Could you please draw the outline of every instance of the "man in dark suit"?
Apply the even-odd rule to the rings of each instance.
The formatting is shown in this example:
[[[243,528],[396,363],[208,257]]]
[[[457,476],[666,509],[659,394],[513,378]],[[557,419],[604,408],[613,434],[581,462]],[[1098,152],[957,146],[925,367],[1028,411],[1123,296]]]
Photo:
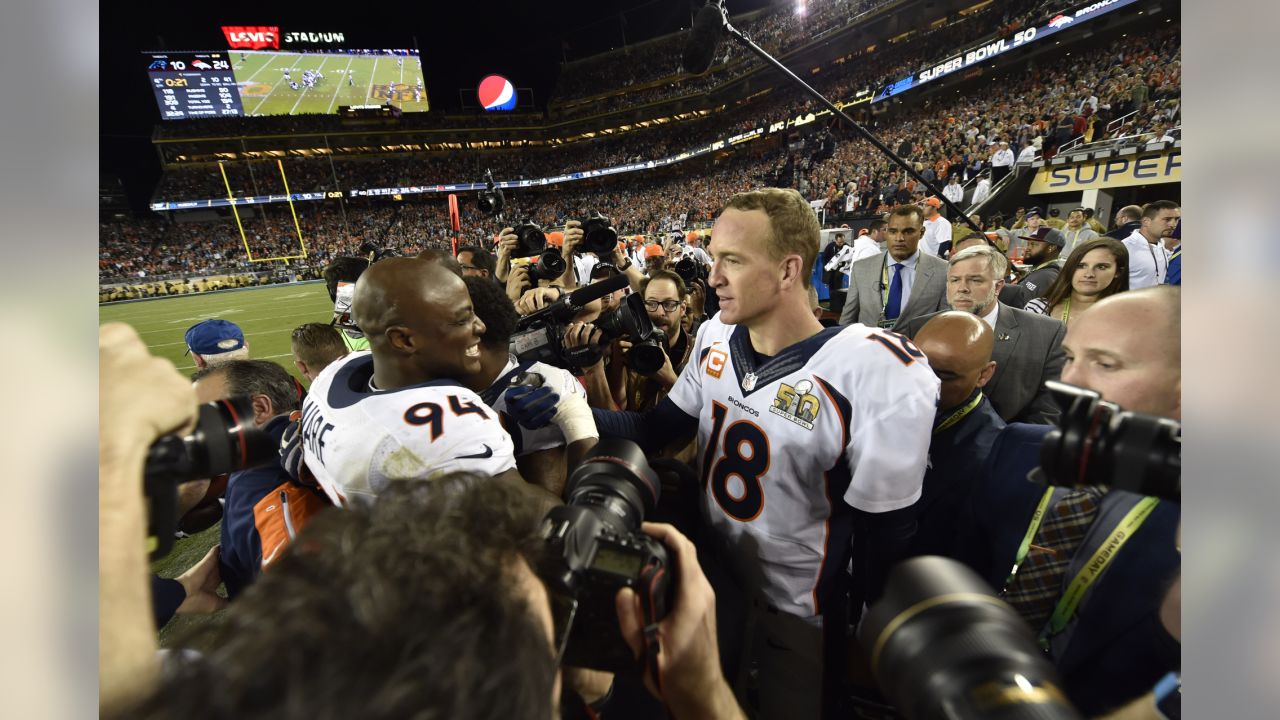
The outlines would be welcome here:
[[[1007,422],[1050,424],[1057,422],[1060,410],[1044,385],[1044,380],[1059,380],[1064,364],[1062,344],[1066,329],[1060,321],[1031,313],[999,303],[998,297],[1007,268],[1007,259],[996,249],[983,245],[965,249],[951,258],[947,278],[947,299],[951,308],[972,313],[981,317],[994,329],[996,339],[992,357],[996,364],[995,372],[984,391],[1000,416]],[[912,338],[933,315],[914,318],[894,329]]]
[[[845,302],[840,318],[841,326],[857,322],[873,327],[892,328],[913,318],[947,309],[945,276],[947,267],[946,262],[934,256],[919,251],[918,247],[924,232],[923,212],[917,205],[905,205],[895,208],[890,214],[885,228],[886,252],[853,263]]]
[[[967,507],[974,484],[978,481],[990,448],[1005,425],[982,392],[997,366],[990,360],[995,337],[992,329],[978,317],[966,312],[948,311],[936,315],[916,334],[915,343],[927,358],[930,367],[940,380],[940,393],[921,498],[916,505],[918,529],[911,546],[910,555],[954,555],[962,511]]]
[[[1149,690],[1162,675],[1180,667],[1180,645],[1161,621],[1161,608],[1170,585],[1180,572],[1176,535],[1181,511],[1178,503],[1160,499],[1084,594],[1065,628],[1057,634],[1035,626],[1036,633],[1045,633],[1050,655],[1063,679],[1066,695],[1083,714],[1095,717]],[[1180,293],[1176,288],[1160,287],[1119,294],[1100,302],[1073,325],[1063,345],[1071,359],[1062,379],[1095,391],[1126,409],[1180,420]],[[965,509],[956,554],[995,588],[1014,588],[1018,575],[1011,572],[1035,510],[1048,488],[1027,480],[1027,474],[1039,464],[1040,444],[1049,427],[1013,424],[1005,428],[993,444],[985,467]],[[1114,490],[1101,495],[1098,513],[1074,551],[1053,599],[1055,607],[1087,561],[1123,523],[1125,512],[1142,501],[1135,494]],[[1070,488],[1054,488],[1048,508],[1061,499]],[[1045,544],[1044,535],[1038,532],[1031,540],[1032,547]],[[1105,363],[1105,371],[1093,366]]]

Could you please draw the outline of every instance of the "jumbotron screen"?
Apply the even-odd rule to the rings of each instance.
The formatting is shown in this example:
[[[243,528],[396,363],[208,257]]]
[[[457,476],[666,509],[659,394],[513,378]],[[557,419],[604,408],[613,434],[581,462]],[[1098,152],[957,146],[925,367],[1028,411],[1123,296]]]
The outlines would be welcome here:
[[[163,120],[222,117],[336,113],[339,107],[352,105],[391,104],[408,113],[429,110],[420,58],[417,50],[347,50],[302,53],[269,51],[233,51],[144,53],[149,79]]]

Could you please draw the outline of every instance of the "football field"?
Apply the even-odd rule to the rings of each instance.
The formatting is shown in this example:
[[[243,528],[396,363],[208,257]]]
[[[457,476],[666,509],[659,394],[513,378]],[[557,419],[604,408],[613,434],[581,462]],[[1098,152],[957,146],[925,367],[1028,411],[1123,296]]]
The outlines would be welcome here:
[[[390,93],[392,104],[407,112],[428,111],[428,103],[424,86],[419,100],[414,99],[414,89],[424,80],[419,58],[415,56],[394,55],[372,56],[330,53],[286,53],[231,50],[227,55],[231,58],[245,116],[333,113],[342,105],[385,104]],[[304,70],[318,71],[324,76],[309,88],[303,85]],[[299,86],[295,91],[290,85],[290,80]]]
[[[302,284],[292,284],[123,303],[100,307],[100,323],[119,321],[131,324],[154,355],[170,359],[181,373],[188,375],[196,370],[191,357],[185,354],[184,334],[187,328],[203,319],[218,318],[236,323],[245,334],[252,358],[276,361],[302,380],[292,362],[290,338],[293,329],[306,322],[330,322],[333,306],[322,282]]]

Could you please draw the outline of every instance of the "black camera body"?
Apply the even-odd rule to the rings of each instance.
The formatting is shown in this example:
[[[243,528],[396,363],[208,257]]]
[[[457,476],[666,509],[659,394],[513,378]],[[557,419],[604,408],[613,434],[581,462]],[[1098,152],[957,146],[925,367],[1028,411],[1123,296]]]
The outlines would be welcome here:
[[[167,435],[157,439],[148,449],[144,473],[144,491],[149,507],[149,535],[155,538],[156,545],[152,551],[152,559],[164,556],[171,549],[177,524],[176,509],[176,485],[209,478],[279,461],[279,448],[269,435],[252,423],[254,414],[251,397],[243,396],[209,402],[198,407],[196,428],[187,436]]]
[[[484,178],[486,187],[477,194],[477,205],[481,212],[491,215],[501,215],[505,204],[505,199],[501,189],[496,187],[491,170],[486,169]]]
[[[686,255],[676,262],[673,269],[676,274],[680,276],[687,286],[691,286],[696,281],[701,281],[705,284],[709,274],[707,268],[700,262]]]
[[[658,479],[637,444],[621,439],[603,439],[567,479],[567,505],[553,507],[543,519],[542,533],[546,548],[538,571],[553,597],[553,608],[559,608],[559,641],[563,643],[563,665],[636,675],[640,667],[620,633],[616,608],[616,592],[627,586],[639,595],[647,626],[663,619],[674,599],[674,568],[664,545],[639,530],[645,514],[653,511],[659,495]]]
[[[596,211],[583,221],[582,227],[584,234],[583,240],[579,247],[579,252],[593,251],[601,259],[606,259],[612,256],[618,242],[617,231],[612,227],[610,218]]]
[[[1063,411],[1058,426],[1044,437],[1041,447],[1041,466],[1032,476],[1053,485],[1100,485],[1119,490],[1180,502],[1181,458],[1181,424],[1174,420],[1123,410],[1117,404],[1102,400],[1097,392],[1055,381],[1045,381]]]
[[[521,362],[542,362],[562,368],[583,368],[598,362],[602,352],[601,345],[566,348],[563,343],[565,331],[576,315],[589,303],[626,286],[629,282],[626,276],[621,274],[584,287],[535,312],[520,318],[511,339],[511,351]],[[639,295],[631,294],[615,310],[600,317],[594,323],[602,332],[602,345],[621,337],[628,337],[634,343],[627,362],[637,373],[650,374],[661,368],[664,361],[662,343],[664,335],[653,326]]]
[[[527,221],[514,227],[513,230],[519,240],[512,253],[512,257],[529,257],[543,254],[547,249],[547,239],[544,229],[532,221]]]

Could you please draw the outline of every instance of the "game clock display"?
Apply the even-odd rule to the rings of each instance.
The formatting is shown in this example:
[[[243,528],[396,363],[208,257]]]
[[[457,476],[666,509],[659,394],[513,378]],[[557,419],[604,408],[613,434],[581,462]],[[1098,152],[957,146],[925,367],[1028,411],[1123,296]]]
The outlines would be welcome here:
[[[242,116],[244,112],[229,56],[225,53],[167,53],[147,55],[149,79],[163,119],[170,120],[227,116]]]

